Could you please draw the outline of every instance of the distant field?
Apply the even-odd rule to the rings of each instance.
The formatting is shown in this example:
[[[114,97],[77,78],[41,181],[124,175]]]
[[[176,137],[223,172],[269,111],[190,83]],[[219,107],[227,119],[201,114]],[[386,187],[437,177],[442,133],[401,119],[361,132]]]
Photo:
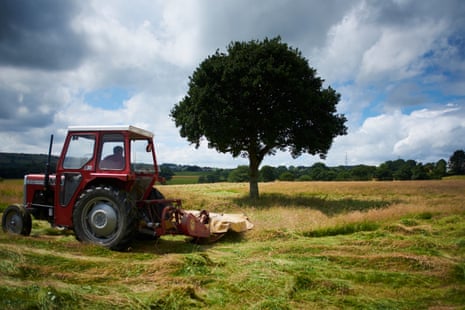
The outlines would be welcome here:
[[[177,172],[172,178],[172,179],[167,182],[168,185],[187,184],[194,184],[198,183],[199,177],[203,175],[207,174],[207,172]]]
[[[465,180],[381,182],[276,182],[260,184],[261,199],[257,201],[248,199],[248,183],[195,184],[159,186],[160,191],[168,198],[182,198],[185,209],[205,209],[218,212],[246,213],[254,224],[254,229],[242,235],[229,234],[215,244],[199,245],[188,242],[185,237],[165,236],[155,241],[134,242],[131,252],[114,252],[98,247],[79,243],[70,232],[52,229],[44,222],[34,221],[31,237],[17,237],[0,233],[0,309],[252,309],[465,309]],[[21,200],[22,182],[0,182],[0,199],[1,203]]]
[[[443,180],[465,180],[465,175],[456,175],[452,176],[448,176],[443,178]]]
[[[4,210],[8,205],[16,203],[22,203],[23,195],[23,179],[19,179],[11,180],[13,179],[8,179],[0,182],[0,212]]]

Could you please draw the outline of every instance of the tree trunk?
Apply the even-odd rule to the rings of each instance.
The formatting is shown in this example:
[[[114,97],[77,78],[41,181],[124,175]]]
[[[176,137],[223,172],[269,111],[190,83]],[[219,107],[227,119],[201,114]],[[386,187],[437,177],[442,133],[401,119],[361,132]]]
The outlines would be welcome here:
[[[256,158],[254,156],[250,156],[249,159],[249,178],[250,176],[249,183],[249,197],[252,199],[259,199],[259,190],[258,185],[259,173],[259,169],[260,161]]]

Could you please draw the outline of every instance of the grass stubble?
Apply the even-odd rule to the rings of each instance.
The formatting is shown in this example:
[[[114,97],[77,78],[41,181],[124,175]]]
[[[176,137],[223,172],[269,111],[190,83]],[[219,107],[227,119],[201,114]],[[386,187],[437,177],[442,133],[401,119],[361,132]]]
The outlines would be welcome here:
[[[187,242],[184,236],[166,236],[154,241],[136,241],[129,252],[113,252],[103,248],[79,243],[70,232],[51,230],[46,222],[34,221],[32,235],[25,237],[0,234],[0,309],[74,309],[78,308],[183,309],[199,308],[218,309],[338,309],[342,308],[385,309],[465,309],[465,180],[414,182],[277,182],[260,184],[261,200],[255,201],[247,198],[248,185],[231,183],[194,185],[172,185],[159,188],[166,196],[182,198],[185,209],[204,209],[217,212],[246,213],[254,224],[254,229],[244,234],[228,234],[216,244],[200,245]],[[20,201],[21,184],[12,185],[5,181],[0,184],[0,201],[11,203],[14,195]]]

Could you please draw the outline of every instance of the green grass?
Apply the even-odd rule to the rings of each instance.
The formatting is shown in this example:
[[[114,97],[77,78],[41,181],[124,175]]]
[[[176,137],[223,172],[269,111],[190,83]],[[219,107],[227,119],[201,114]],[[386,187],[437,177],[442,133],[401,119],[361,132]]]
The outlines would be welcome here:
[[[197,184],[198,182],[199,176],[191,175],[175,175],[177,176],[173,176],[171,180],[167,181],[167,184],[170,185],[192,184]]]
[[[364,231],[373,231],[377,230],[380,226],[379,224],[371,222],[362,222],[358,223],[351,223],[339,225],[332,227],[327,227],[310,231],[303,234],[304,236],[313,237],[323,237],[327,236],[346,235]]]
[[[167,184],[170,185],[191,184],[197,184],[200,176],[208,174],[210,172],[192,172],[186,171],[184,172],[178,172],[173,176],[171,180],[167,181]]]
[[[189,205],[201,204],[212,211],[246,212],[256,227],[245,234],[229,234],[215,244],[199,245],[189,242],[182,236],[165,236],[155,241],[135,241],[130,252],[115,252],[96,246],[81,244],[67,231],[53,232],[44,222],[34,222],[32,235],[28,237],[0,235],[0,309],[9,309],[257,309],[464,309],[465,302],[465,181],[456,180],[431,182],[289,183],[260,184],[264,200],[252,202],[246,198],[247,185],[241,184],[179,185],[160,188],[167,197],[184,197]]]

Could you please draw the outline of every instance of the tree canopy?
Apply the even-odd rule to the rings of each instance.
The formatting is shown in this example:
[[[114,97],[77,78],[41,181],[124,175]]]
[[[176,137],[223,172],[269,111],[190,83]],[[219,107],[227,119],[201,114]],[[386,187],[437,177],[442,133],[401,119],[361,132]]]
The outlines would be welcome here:
[[[465,151],[461,150],[456,150],[452,155],[449,160],[448,164],[451,174],[454,174],[461,175],[465,174]]]
[[[198,147],[202,139],[206,138],[209,147],[223,153],[231,153],[233,157],[243,156],[249,159],[250,193],[251,198],[258,198],[258,188],[259,166],[266,155],[274,155],[278,150],[289,151],[294,158],[306,153],[325,157],[335,137],[346,134],[345,117],[335,111],[341,96],[331,87],[324,88],[322,79],[316,76],[316,70],[311,68],[299,50],[290,47],[278,37],[261,41],[233,42],[227,47],[227,53],[217,51],[202,62],[190,78],[188,93],[171,111],[171,115],[180,131],[181,136]]]

